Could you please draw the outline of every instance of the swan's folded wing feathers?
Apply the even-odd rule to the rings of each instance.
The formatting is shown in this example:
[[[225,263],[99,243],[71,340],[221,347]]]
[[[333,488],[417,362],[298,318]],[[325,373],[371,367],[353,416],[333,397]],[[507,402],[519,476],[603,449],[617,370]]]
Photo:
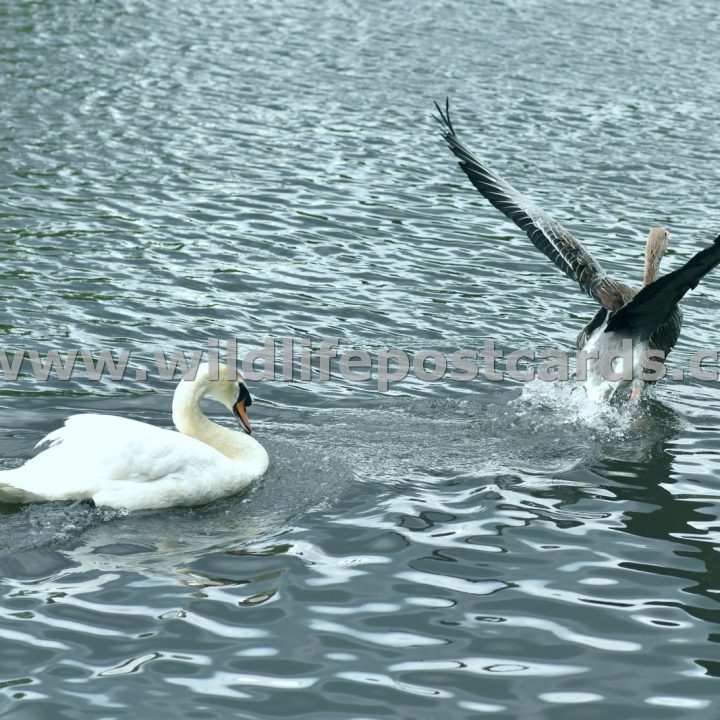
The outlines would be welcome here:
[[[624,302],[625,287],[608,277],[600,265],[584,247],[564,228],[550,216],[531,202],[470,151],[457,137],[449,115],[449,102],[444,110],[435,104],[439,114],[435,119],[441,124],[443,138],[459,160],[459,164],[477,190],[494,206],[526,233],[534,245],[572,280],[576,281],[584,292],[609,309],[618,309]]]
[[[69,417],[63,426],[46,436],[39,444],[49,443],[49,447],[26,463],[28,474],[37,477],[47,476],[56,478],[56,483],[74,485],[78,467],[81,463],[83,479],[93,478],[99,482],[118,481],[151,482],[188,468],[191,465],[215,460],[218,452],[203,443],[179,433],[122,417],[89,413]]]

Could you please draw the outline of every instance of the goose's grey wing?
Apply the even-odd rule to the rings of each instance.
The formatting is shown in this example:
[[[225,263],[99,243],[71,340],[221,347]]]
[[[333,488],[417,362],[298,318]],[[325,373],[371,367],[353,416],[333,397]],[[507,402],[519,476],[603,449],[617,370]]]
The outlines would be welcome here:
[[[625,331],[635,336],[652,338],[659,348],[669,350],[677,339],[681,317],[677,317],[675,313],[678,303],[689,290],[695,288],[701,278],[720,263],[720,235],[717,236],[712,245],[697,253],[682,267],[662,277],[640,290],[632,300],[612,315],[606,327],[606,331]],[[666,326],[665,332],[659,332]],[[666,347],[671,340],[671,345]]]
[[[680,307],[676,305],[668,320],[651,333],[649,340],[650,347],[661,350],[665,359],[675,345],[679,337],[681,330],[683,318],[683,314]]]
[[[436,119],[441,125],[443,138],[459,160],[459,164],[477,190],[494,206],[526,233],[534,245],[570,278],[578,283],[582,291],[610,310],[619,309],[632,295],[631,289],[609,277],[583,245],[549,215],[535,206],[466,148],[456,135],[449,113],[449,101],[444,110],[435,102],[439,115]]]

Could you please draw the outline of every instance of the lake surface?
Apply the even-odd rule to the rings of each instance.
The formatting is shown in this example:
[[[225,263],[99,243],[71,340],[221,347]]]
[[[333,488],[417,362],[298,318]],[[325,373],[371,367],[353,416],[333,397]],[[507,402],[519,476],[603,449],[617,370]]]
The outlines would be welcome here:
[[[158,349],[207,349],[209,340],[236,338],[242,351],[260,347],[266,338],[341,338],[341,349],[479,349],[489,337],[505,348],[569,348],[595,307],[472,189],[437,133],[431,102],[451,96],[457,130],[465,142],[576,234],[619,278],[640,283],[645,234],[655,224],[672,230],[665,270],[675,269],[720,232],[717,40],[720,24],[715,2],[394,2],[189,2],[41,0],[0,4],[0,283],[0,348],[131,348],[136,369]],[[589,408],[573,384],[409,379],[381,394],[373,382],[250,382],[256,435],[271,453],[272,469],[245,494],[200,508],[129,514],[64,505],[0,506],[0,715],[9,718],[394,718],[711,719],[720,689],[720,562],[718,538],[720,384],[664,381],[638,411]],[[169,428],[173,383],[131,371],[124,381],[0,379],[1,468],[16,467],[33,454],[35,442],[74,412],[113,412]],[[699,348],[719,348],[720,273],[715,272],[684,300],[685,329],[670,364],[681,368]],[[219,422],[232,420],[208,405]]]

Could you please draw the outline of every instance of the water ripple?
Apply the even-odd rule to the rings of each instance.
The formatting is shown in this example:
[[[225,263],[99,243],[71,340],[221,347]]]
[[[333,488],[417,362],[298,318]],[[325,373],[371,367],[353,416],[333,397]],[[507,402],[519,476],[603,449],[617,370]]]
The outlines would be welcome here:
[[[169,427],[171,383],[134,373],[152,361],[154,349],[204,349],[211,338],[236,338],[242,353],[269,337],[340,337],[344,349],[479,349],[492,337],[502,348],[569,349],[594,309],[513,227],[470,188],[433,128],[430,101],[451,95],[459,132],[495,167],[578,235],[614,276],[639,283],[644,233],[649,226],[666,224],[673,233],[664,268],[672,271],[717,234],[716,41],[720,24],[714,4],[516,2],[397,2],[216,3],[63,0],[0,4],[0,186],[1,348],[133,348],[136,354],[125,382],[20,378],[0,383],[4,469],[24,463],[39,438],[73,412],[113,412]],[[268,475],[243,495],[202,508],[129,515],[64,506],[0,507],[0,715],[37,718],[165,715],[170,702],[178,717],[414,718],[521,717],[709,717],[719,675],[717,565],[720,384],[665,379],[637,411],[589,406],[573,383],[422,382],[411,376],[382,395],[371,382],[255,382],[255,428],[274,461]],[[684,300],[686,326],[669,365],[686,369],[694,352],[717,346],[717,277],[712,273]]]

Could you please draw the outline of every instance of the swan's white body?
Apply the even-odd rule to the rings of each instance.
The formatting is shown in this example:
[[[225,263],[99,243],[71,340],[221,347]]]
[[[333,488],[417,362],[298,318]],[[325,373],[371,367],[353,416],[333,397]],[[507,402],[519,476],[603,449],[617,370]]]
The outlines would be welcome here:
[[[200,505],[238,492],[266,471],[270,460],[263,447],[250,435],[218,425],[205,416],[199,408],[200,399],[207,393],[231,409],[237,403],[239,380],[209,381],[207,365],[200,367],[194,381],[180,381],[173,399],[173,420],[180,433],[117,416],[91,414],[75,415],[68,418],[63,427],[47,435],[38,445],[50,443],[48,448],[19,468],[0,473],[0,501],[17,503],[92,498],[96,505],[131,510]],[[221,366],[221,378],[227,370]]]

